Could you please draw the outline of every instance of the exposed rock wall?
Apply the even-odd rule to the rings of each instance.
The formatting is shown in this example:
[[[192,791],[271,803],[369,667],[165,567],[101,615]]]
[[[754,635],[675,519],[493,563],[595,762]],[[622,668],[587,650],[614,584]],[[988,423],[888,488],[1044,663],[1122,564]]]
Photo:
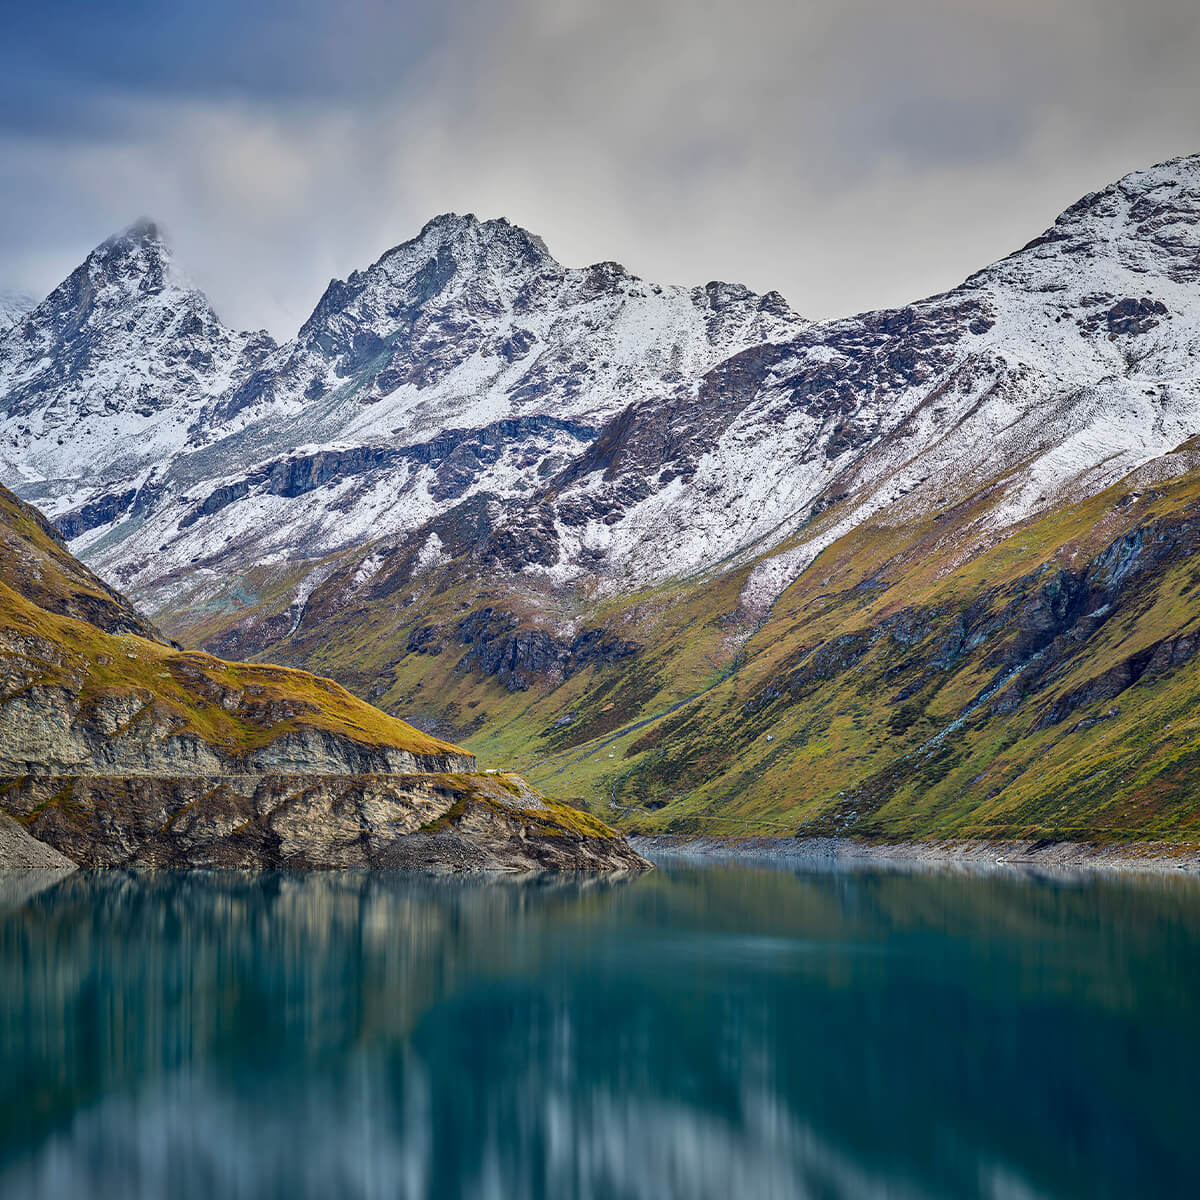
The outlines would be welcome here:
[[[0,705],[0,774],[38,774],[172,776],[187,775],[210,776],[253,771],[277,773],[350,774],[474,771],[475,756],[464,753],[417,753],[384,745],[361,744],[319,729],[301,728],[255,749],[252,744],[224,750],[189,730],[170,706],[137,689],[98,698],[83,710],[68,688],[32,685]]]
[[[43,776],[9,780],[0,795],[0,805],[18,825],[0,812],[0,866],[11,843],[18,851],[44,843],[47,856],[63,855],[82,866],[355,868],[370,867],[458,870],[642,869],[647,865],[625,842],[583,814],[548,803],[516,776],[443,774],[326,775],[294,774],[165,777]]]

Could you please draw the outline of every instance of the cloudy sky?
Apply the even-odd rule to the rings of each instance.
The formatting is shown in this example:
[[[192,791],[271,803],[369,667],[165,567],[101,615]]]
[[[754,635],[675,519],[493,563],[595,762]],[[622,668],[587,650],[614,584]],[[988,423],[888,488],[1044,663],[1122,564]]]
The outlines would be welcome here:
[[[820,317],[902,302],[946,287],[1040,232],[1066,204],[1132,169],[1200,147],[1200,16],[1191,0],[528,0],[0,0],[0,286],[44,294],[102,238],[144,213],[166,225],[179,262],[233,324],[291,334],[330,278],[367,264],[443,210],[507,217],[541,234],[559,259],[574,266],[613,257],[654,281],[696,283],[719,277],[782,291],[799,312]]]

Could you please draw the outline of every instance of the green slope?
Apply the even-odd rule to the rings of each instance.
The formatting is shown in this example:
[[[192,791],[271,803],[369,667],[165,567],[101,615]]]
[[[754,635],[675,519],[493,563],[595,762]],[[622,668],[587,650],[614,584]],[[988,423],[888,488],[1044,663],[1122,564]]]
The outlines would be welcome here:
[[[980,531],[996,495],[991,488],[924,522],[888,525],[886,514],[828,547],[760,621],[737,602],[749,568],[597,602],[475,572],[466,555],[432,573],[417,573],[402,548],[365,594],[346,587],[361,553],[347,559],[313,595],[299,627],[282,639],[279,602],[264,592],[251,607],[207,617],[203,635],[330,674],[358,692],[523,773],[544,789],[578,798],[627,829],[713,835],[839,833],[875,838],[1036,836],[1109,840],[1200,838],[1200,560],[1200,476],[1181,454],[1156,466],[1162,482],[1145,470],[1096,497],[1024,525],[993,543]],[[553,638],[562,651],[581,629],[637,649],[616,661],[587,661],[522,674],[523,690],[489,672],[469,634],[484,609],[511,615],[512,630],[500,639]],[[809,537],[839,517],[836,504],[796,538]]]

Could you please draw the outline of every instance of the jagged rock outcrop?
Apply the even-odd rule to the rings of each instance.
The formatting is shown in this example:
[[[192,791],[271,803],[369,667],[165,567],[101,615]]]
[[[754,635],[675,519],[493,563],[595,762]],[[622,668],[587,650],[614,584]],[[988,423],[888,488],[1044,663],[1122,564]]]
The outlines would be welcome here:
[[[340,774],[391,774],[417,772],[474,772],[475,756],[451,748],[419,750],[358,741],[325,729],[302,725],[262,745],[215,742],[206,738],[175,706],[147,689],[117,690],[84,698],[69,687],[26,686],[16,695],[12,690],[11,643],[5,644],[0,634],[0,653],[5,659],[5,699],[0,705],[0,774],[87,774],[125,776],[217,776],[232,772]],[[260,686],[250,682],[247,689],[206,687],[211,681],[206,675],[195,692],[223,709],[238,724],[267,736],[273,729],[319,711],[310,700],[289,697],[258,700],[251,694]],[[220,696],[208,699],[214,689]]]
[[[524,626],[515,614],[486,608],[471,614],[459,622],[455,631],[457,642],[469,648],[458,664],[462,671],[480,670],[485,675],[494,677],[510,691],[525,691],[535,679],[569,679],[573,674],[589,665],[614,663],[635,655],[641,648],[637,643],[613,636],[601,629],[586,630],[569,640],[557,637],[545,629]],[[410,634],[409,648],[428,653],[433,646],[440,646],[429,626]]]
[[[647,864],[624,841],[586,814],[551,804],[516,776],[496,774],[297,774],[274,772],[212,777],[29,776],[8,782],[0,801],[26,834],[73,862],[86,867],[148,866],[153,867],[413,868],[447,870],[643,870]]]

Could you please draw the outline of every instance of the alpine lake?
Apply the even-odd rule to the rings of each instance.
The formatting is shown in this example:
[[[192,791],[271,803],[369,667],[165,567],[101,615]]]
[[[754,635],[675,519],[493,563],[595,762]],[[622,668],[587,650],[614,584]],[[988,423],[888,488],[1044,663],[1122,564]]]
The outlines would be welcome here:
[[[685,1198],[984,1197],[1007,1200],[1071,1197],[1190,1197],[1200,1188],[1200,880],[1180,873],[1154,875],[705,862],[673,858],[636,877],[463,878],[379,873],[2,873],[0,881],[0,1196],[158,1198]]]

